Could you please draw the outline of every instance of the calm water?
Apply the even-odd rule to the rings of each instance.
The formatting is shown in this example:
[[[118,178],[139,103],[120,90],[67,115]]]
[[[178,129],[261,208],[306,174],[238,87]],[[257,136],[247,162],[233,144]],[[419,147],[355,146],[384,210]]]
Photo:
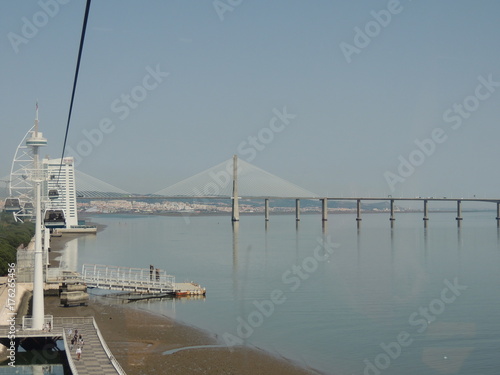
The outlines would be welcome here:
[[[286,357],[329,374],[452,374],[497,375],[500,370],[500,234],[492,212],[484,213],[465,213],[462,225],[458,229],[454,213],[431,213],[428,229],[423,228],[422,214],[399,214],[392,230],[386,214],[364,215],[359,231],[353,215],[330,215],[325,232],[321,228],[320,215],[303,215],[298,228],[292,215],[272,216],[267,229],[262,216],[242,216],[238,228],[232,229],[229,217],[191,217],[188,223],[181,217],[139,216],[95,216],[93,220],[108,226],[96,236],[86,236],[78,240],[78,249],[72,244],[65,260],[70,266],[80,267],[84,262],[147,268],[152,264],[175,275],[177,281],[194,280],[207,288],[207,298],[203,300],[188,300],[144,302],[134,305],[165,314],[218,335],[222,342],[244,342]],[[325,239],[338,245],[324,249],[320,245]]]

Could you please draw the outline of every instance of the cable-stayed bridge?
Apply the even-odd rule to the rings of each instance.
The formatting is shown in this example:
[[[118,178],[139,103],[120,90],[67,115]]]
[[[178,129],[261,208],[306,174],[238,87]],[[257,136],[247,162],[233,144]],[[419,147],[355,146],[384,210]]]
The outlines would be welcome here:
[[[77,200],[164,200],[201,199],[205,200],[218,199],[227,199],[231,200],[233,207],[232,217],[235,221],[239,220],[238,201],[240,199],[264,201],[265,220],[269,220],[269,200],[290,199],[295,199],[296,221],[300,221],[300,199],[312,199],[321,201],[322,221],[328,221],[328,201],[351,201],[356,202],[357,222],[361,221],[362,202],[368,202],[383,201],[388,202],[391,222],[395,220],[395,202],[406,201],[423,201],[424,222],[429,221],[429,202],[456,202],[456,218],[459,223],[462,219],[462,202],[483,202],[496,203],[497,207],[496,219],[500,226],[500,198],[459,198],[391,197],[324,197],[274,175],[245,161],[232,158],[154,193],[148,194],[137,194],[131,193],[80,171],[75,171],[77,194]],[[9,175],[0,181],[8,182]]]
[[[395,202],[406,201],[421,201],[423,205],[423,219],[426,224],[429,219],[429,202],[456,202],[457,221],[459,225],[462,218],[462,202],[481,202],[496,203],[497,214],[496,219],[500,226],[500,198],[455,198],[413,197],[409,198],[399,197],[322,197],[317,194],[272,174],[245,161],[232,158],[193,176],[151,194],[145,195],[132,194],[81,172],[77,173],[78,182],[77,187],[79,199],[194,199],[231,199],[233,207],[232,217],[233,221],[239,220],[238,199],[257,200],[263,200],[265,204],[264,212],[266,221],[269,220],[269,199],[295,199],[296,220],[300,221],[300,199],[312,199],[321,201],[322,222],[328,221],[328,201],[356,201],[357,222],[361,221],[362,202],[386,201],[389,205],[390,222],[395,221]]]
[[[239,191],[239,196],[247,198],[256,198],[260,197],[275,198],[294,198],[298,197],[311,198],[318,198],[318,195],[259,168],[243,160],[238,160],[237,165],[237,172]],[[155,193],[155,195],[178,197],[232,197],[233,193],[233,159],[229,159],[204,171],[161,190]]]
[[[124,190],[80,171],[75,171],[78,199],[120,199],[141,198],[146,199],[179,198],[225,199],[233,197],[233,159],[229,159],[217,165],[154,193],[139,195]],[[293,198],[318,199],[319,195],[274,175],[245,161],[238,160],[237,169],[239,188],[239,197],[247,199],[267,198],[278,199],[289,199]]]

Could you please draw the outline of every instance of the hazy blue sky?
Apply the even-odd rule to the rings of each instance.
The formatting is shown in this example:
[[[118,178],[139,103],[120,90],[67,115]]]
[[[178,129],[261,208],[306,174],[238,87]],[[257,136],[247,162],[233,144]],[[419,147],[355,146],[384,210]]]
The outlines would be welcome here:
[[[317,193],[332,196],[364,195],[423,196],[500,196],[500,176],[498,169],[500,134],[500,2],[494,0],[388,1],[222,0],[218,1],[154,0],[93,0],[68,144],[78,154],[80,170],[131,192],[154,192],[228,159],[235,153],[250,163]],[[61,152],[85,5],[85,0],[52,0],[30,1],[6,0],[0,1],[0,61],[1,93],[0,178],[8,174],[16,146],[33,123],[35,102],[39,99],[41,128],[50,143],[43,152],[57,158]],[[86,139],[92,134],[94,145]]]

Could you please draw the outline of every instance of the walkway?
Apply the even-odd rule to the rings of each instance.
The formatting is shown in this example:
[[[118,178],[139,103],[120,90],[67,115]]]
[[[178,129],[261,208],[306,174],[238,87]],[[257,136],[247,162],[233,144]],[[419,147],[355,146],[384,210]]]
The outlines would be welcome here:
[[[93,317],[53,317],[53,326],[50,332],[42,331],[22,330],[22,325],[16,325],[16,338],[25,339],[40,337],[44,337],[56,339],[63,338],[69,364],[73,375],[125,375],[124,371],[116,360],[107,346]],[[77,330],[79,335],[81,334],[84,341],[81,358],[78,362],[76,358],[76,345],[71,349],[71,340],[68,336],[68,329],[71,329],[73,333]],[[0,339],[6,339],[9,331],[9,326],[0,326]]]
[[[93,317],[89,318],[54,318],[54,325],[63,327],[65,334],[65,345],[71,347],[71,340],[68,336],[68,330],[72,328],[73,336],[76,329],[79,335],[81,334],[84,341],[81,358],[78,362],[76,358],[76,343],[72,350],[68,350],[68,361],[73,364],[74,368],[72,368],[73,374],[83,375],[100,374],[98,375],[113,374],[126,374],[123,370],[110,351],[101,334]]]

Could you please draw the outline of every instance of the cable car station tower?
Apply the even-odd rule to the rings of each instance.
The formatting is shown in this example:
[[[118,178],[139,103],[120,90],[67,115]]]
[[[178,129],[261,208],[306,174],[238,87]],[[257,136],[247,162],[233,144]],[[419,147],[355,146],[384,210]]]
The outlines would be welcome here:
[[[39,148],[47,145],[47,140],[43,137],[42,133],[38,131],[38,102],[36,106],[35,125],[31,137],[26,140],[26,145],[32,148],[34,158],[33,163],[33,168],[30,177],[35,186],[35,202],[34,206],[36,222],[35,223],[35,250],[34,273],[33,286],[32,329],[38,330],[42,330],[44,325],[44,291],[43,268],[42,235],[41,193],[41,187],[42,183],[45,179],[43,170],[40,163],[39,156]]]

